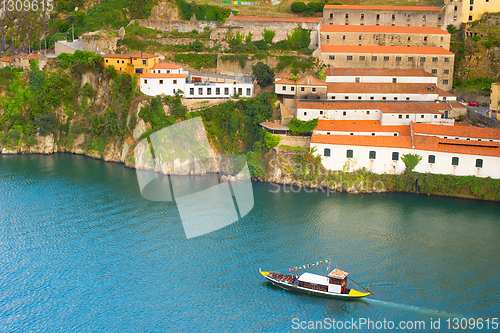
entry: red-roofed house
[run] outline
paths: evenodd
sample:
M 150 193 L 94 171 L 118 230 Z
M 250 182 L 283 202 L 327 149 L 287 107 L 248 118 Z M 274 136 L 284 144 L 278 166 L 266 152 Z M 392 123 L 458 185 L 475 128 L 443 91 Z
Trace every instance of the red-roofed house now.
M 136 75 L 140 76 L 144 73 L 152 73 L 152 68 L 155 64 L 159 62 L 157 55 L 150 54 L 145 52 L 140 52 L 132 54 L 106 54 L 102 56 L 104 60 L 104 66 L 106 67 L 111 65 L 114 66 L 115 70 L 122 73 L 127 73 L 131 75 Z
M 161 74 L 181 74 L 182 72 L 182 66 L 177 65 L 168 63 L 155 63 L 152 68 L 152 73 Z

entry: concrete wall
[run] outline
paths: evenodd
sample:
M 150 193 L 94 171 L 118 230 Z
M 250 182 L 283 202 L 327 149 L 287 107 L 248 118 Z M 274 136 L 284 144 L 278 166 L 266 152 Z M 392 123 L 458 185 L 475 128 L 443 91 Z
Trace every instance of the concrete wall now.
M 319 57 L 326 65 L 334 67 L 357 68 L 372 68 L 421 69 L 438 77 L 437 87 L 447 91 L 452 88 L 453 78 L 453 73 L 454 55 L 445 55 L 439 54 L 435 55 L 399 54 L 358 53 L 348 54 L 346 53 L 322 52 Z M 437 58 L 437 62 L 433 62 L 433 58 Z M 437 70 L 435 74 L 433 73 L 433 69 Z M 349 55 L 353 60 L 348 60 Z M 389 57 L 386 62 L 384 57 Z M 425 57 L 425 62 L 420 61 Z M 333 55 L 334 59 L 330 59 Z
M 327 87 L 325 86 L 317 86 L 303 85 L 301 86 L 297 86 L 296 90 L 297 92 L 297 99 L 309 99 L 318 100 L 320 99 L 325 100 L 327 95 Z
M 496 157 L 437 152 L 424 150 L 397 148 L 386 148 L 380 147 L 358 146 L 336 145 L 311 143 L 311 147 L 317 147 L 317 154 L 322 155 L 322 164 L 326 169 L 342 171 L 345 164 L 351 165 L 351 172 L 364 167 L 372 172 L 380 174 L 384 173 L 393 174 L 399 174 L 405 170 L 405 165 L 401 160 L 401 156 L 408 153 L 417 154 L 423 157 L 420 163 L 415 167 L 414 171 L 422 173 L 445 174 L 458 175 L 462 176 L 469 175 L 480 177 L 485 177 L 500 178 L 500 158 Z M 459 157 L 459 166 L 451 166 L 452 157 Z M 476 168 L 476 159 L 483 159 L 483 168 Z M 353 150 L 354 157 L 349 159 L 345 156 L 348 149 Z M 392 152 L 399 152 L 399 158 L 396 162 L 392 160 Z M 329 148 L 331 151 L 330 157 L 324 157 L 324 148 Z M 376 151 L 376 159 L 369 159 L 369 151 Z M 435 163 L 428 163 L 428 159 L 429 155 L 435 155 Z
M 349 32 L 321 32 L 321 45 L 358 45 L 393 46 L 418 46 L 441 47 L 449 51 L 450 43 L 450 34 L 444 34 L 440 35 L 434 34 L 418 34 L 396 33 L 371 33 Z
M 350 25 L 376 25 L 389 26 L 393 25 L 398 26 L 436 26 L 441 27 L 443 24 L 442 19 L 438 19 L 441 15 L 439 11 L 417 11 L 393 10 L 350 9 L 337 8 L 333 9 L 325 8 L 323 14 L 324 20 L 324 24 L 343 25 L 347 24 Z

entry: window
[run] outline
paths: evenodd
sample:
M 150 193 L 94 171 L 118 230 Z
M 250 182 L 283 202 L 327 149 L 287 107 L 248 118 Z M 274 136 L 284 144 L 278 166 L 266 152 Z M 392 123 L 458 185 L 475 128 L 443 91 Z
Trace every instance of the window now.
M 395 20 L 395 14 L 392 14 L 392 20 Z
M 294 91 L 295 87 L 292 86 L 291 89 L 291 91 Z
M 380 14 L 377 14 L 376 17 L 377 20 L 380 19 Z
M 324 156 L 326 157 L 330 157 L 331 152 L 329 148 L 325 148 L 324 151 Z
M 361 61 L 365 61 L 366 57 L 365 59 L 365 56 L 359 56 L 359 60 Z
M 142 65 L 146 65 L 147 64 L 146 60 L 142 60 Z
M 372 133 L 372 136 L 375 136 L 375 133 Z
M 216 95 L 220 95 L 220 88 L 216 88 Z
M 301 87 L 301 91 L 305 91 L 305 88 L 303 87 Z
M 242 88 L 238 88 L 238 95 L 242 95 Z
M 229 95 L 229 88 L 224 88 L 224 93 L 225 95 Z
M 421 115 L 422 120 L 424 117 L 424 115 Z
M 471 21 L 472 21 L 472 16 L 469 16 L 468 20 Z
M 445 74 L 449 74 L 451 72 L 447 69 L 445 69 L 443 73 Z
M 396 61 L 399 61 L 397 62 L 401 61 L 402 57 L 401 59 L 401 56 L 398 56 L 396 57 Z
M 207 95 L 211 95 L 212 89 L 213 88 L 207 88 Z
M 474 4 L 474 0 L 470 0 L 470 4 L 473 5 Z
M 384 56 L 384 61 L 389 61 L 389 56 Z
M 377 56 L 372 56 L 372 61 L 377 61 Z
M 411 37 L 409 35 L 407 39 L 409 42 L 411 39 Z
M 106 63 L 108 63 L 108 59 L 106 59 Z
M 119 64 L 119 60 L 117 60 L 117 64 Z
M 174 95 L 176 91 L 174 88 L 173 91 Z
M 427 41 L 428 40 L 427 36 L 424 36 L 424 41 Z
M 398 99 L 398 97 L 394 97 L 394 100 L 397 101 Z
M 329 39 L 329 35 L 327 35 L 326 37 L 327 41 Z
M 423 63 L 426 61 L 426 57 L 420 57 L 420 62 Z
M 409 119 L 409 115 L 406 115 L 406 119 Z
M 248 88 L 246 90 L 246 95 L 249 96 L 251 95 L 251 90 L 252 89 Z
M 446 57 L 445 59 L 444 57 L 444 62 L 447 63 L 451 62 L 450 61 L 450 58 Z
M 163 84 L 163 80 L 159 80 L 159 84 Z
M 177 80 L 174 79 L 173 82 L 173 84 L 177 84 Z
M 448 85 L 449 81 L 447 80 L 443 80 L 443 85 Z
M 364 19 L 364 14 L 361 14 L 361 19 Z
M 408 61 L 412 62 L 413 60 L 414 62 L 414 57 L 408 57 Z
M 437 119 L 437 115 L 434 115 L 434 118 Z
M 371 95 L 370 100 L 374 100 L 374 97 L 372 96 Z
M 333 13 L 330 13 L 330 18 L 333 18 Z
M 136 74 L 142 74 L 143 73 L 143 69 L 141 68 L 136 68 L 135 71 Z
M 194 88 L 190 88 L 190 93 L 188 94 L 193 95 L 194 95 Z
M 426 19 L 426 15 L 423 15 L 422 19 L 425 21 Z
M 361 100 L 363 98 L 360 96 L 358 96 L 358 100 Z
M 457 157 L 452 157 L 452 165 L 454 166 L 458 166 L 459 164 L 459 158 Z
M 334 55 L 330 55 L 329 58 L 329 60 L 335 60 L 335 56 Z
M 282 89 L 284 91 L 286 91 L 286 86 L 283 86 Z
M 382 97 L 382 100 L 386 100 L 386 97 Z
M 370 151 L 369 154 L 369 159 L 376 159 L 376 152 L 374 151 Z
M 312 90 L 312 92 L 316 92 L 316 88 L 313 87 Z
M 379 36 L 377 34 L 376 39 L 377 40 L 379 40 Z
M 470 11 L 473 11 L 473 6 L 470 6 Z
M 366 111 L 366 114 L 369 115 L 370 113 L 370 111 Z
M 346 20 L 348 17 L 349 19 L 349 14 L 347 12 L 345 15 Z
M 353 60 L 353 56 L 347 56 L 347 60 Z
M 342 38 L 344 41 L 346 38 L 346 36 L 344 34 Z
M 355 82 L 358 83 L 360 82 L 360 77 L 355 77 Z
M 203 88 L 199 88 L 198 91 L 198 95 L 203 95 Z
M 404 118 L 403 117 L 403 115 L 401 114 L 397 117 L 400 119 Z
M 397 83 L 397 78 L 392 78 L 392 83 Z
M 347 96 L 345 96 L 345 100 L 348 100 L 350 98 Z
M 323 115 L 323 110 L 320 110 L 320 115 Z
M 476 159 L 476 167 L 478 168 L 482 168 L 483 166 L 483 160 L 481 159 Z
M 359 37 L 359 40 L 362 40 L 362 35 L 359 35 L 358 39 Z
M 435 155 L 429 155 L 428 158 L 428 163 L 433 164 L 435 163 Z
M 437 69 L 432 69 L 431 73 L 433 74 L 437 74 Z
M 432 62 L 438 62 L 438 57 L 432 57 Z
M 345 116 L 346 115 L 346 111 L 343 111 L 343 115 Z
M 406 97 L 406 100 L 409 101 L 411 99 L 408 97 Z M 409 118 L 408 114 L 407 117 L 408 118 Z
M 392 155 L 392 160 L 395 161 L 399 160 L 399 153 L 397 152 L 393 152 Z
M 144 84 L 147 84 L 147 79 L 145 79 L 144 82 Z
M 307 112 L 304 112 L 304 116 L 308 115 L 307 114 Z
M 346 157 L 349 158 L 353 158 L 353 150 L 347 150 Z

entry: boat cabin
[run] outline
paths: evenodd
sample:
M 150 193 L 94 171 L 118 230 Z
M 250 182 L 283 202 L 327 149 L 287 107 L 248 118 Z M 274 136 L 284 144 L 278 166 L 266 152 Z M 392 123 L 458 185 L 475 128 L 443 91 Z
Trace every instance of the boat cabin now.
M 298 286 L 301 287 L 325 292 L 338 293 L 347 293 L 350 291 L 347 287 L 347 277 L 348 273 L 340 270 L 336 269 L 326 276 L 322 276 L 315 274 L 309 273 L 305 273 L 301 275 L 298 279 Z
M 329 283 L 335 285 L 340 286 L 341 293 L 343 293 L 347 292 L 347 277 L 349 273 L 336 268 L 328 274 Z

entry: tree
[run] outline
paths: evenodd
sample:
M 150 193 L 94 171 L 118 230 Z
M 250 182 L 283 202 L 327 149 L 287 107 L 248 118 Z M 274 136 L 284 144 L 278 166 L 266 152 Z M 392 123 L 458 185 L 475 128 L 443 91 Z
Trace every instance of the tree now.
M 307 6 L 306 5 L 304 2 L 293 2 L 291 6 L 291 10 L 292 12 L 301 13 L 305 11 Z
M 275 78 L 274 72 L 268 65 L 260 61 L 256 64 L 257 65 L 252 66 L 253 74 L 257 79 L 259 84 L 263 87 L 265 87 L 271 85 L 274 81 L 274 76 Z
M 447 27 L 447 31 L 451 34 L 453 34 L 457 32 L 458 31 L 453 24 L 449 24 Z
M 202 51 L 204 47 L 203 43 L 197 39 L 191 43 L 191 49 L 196 52 L 200 52 Z
M 271 44 L 274 38 L 276 33 L 272 30 L 264 29 L 263 33 L 262 34 L 263 37 L 265 42 L 268 44 Z
M 54 113 L 50 113 L 48 114 L 42 114 L 38 115 L 35 119 L 35 124 L 38 129 L 38 132 L 40 136 L 46 136 L 51 133 L 57 129 L 59 123 Z
M 411 172 L 418 164 L 422 159 L 422 156 L 421 156 L 417 154 L 404 154 L 401 159 L 404 163 L 406 167 L 405 172 Z
M 267 148 L 270 149 L 277 146 L 281 140 L 282 139 L 280 136 L 274 135 L 266 131 L 265 136 L 265 143 Z

